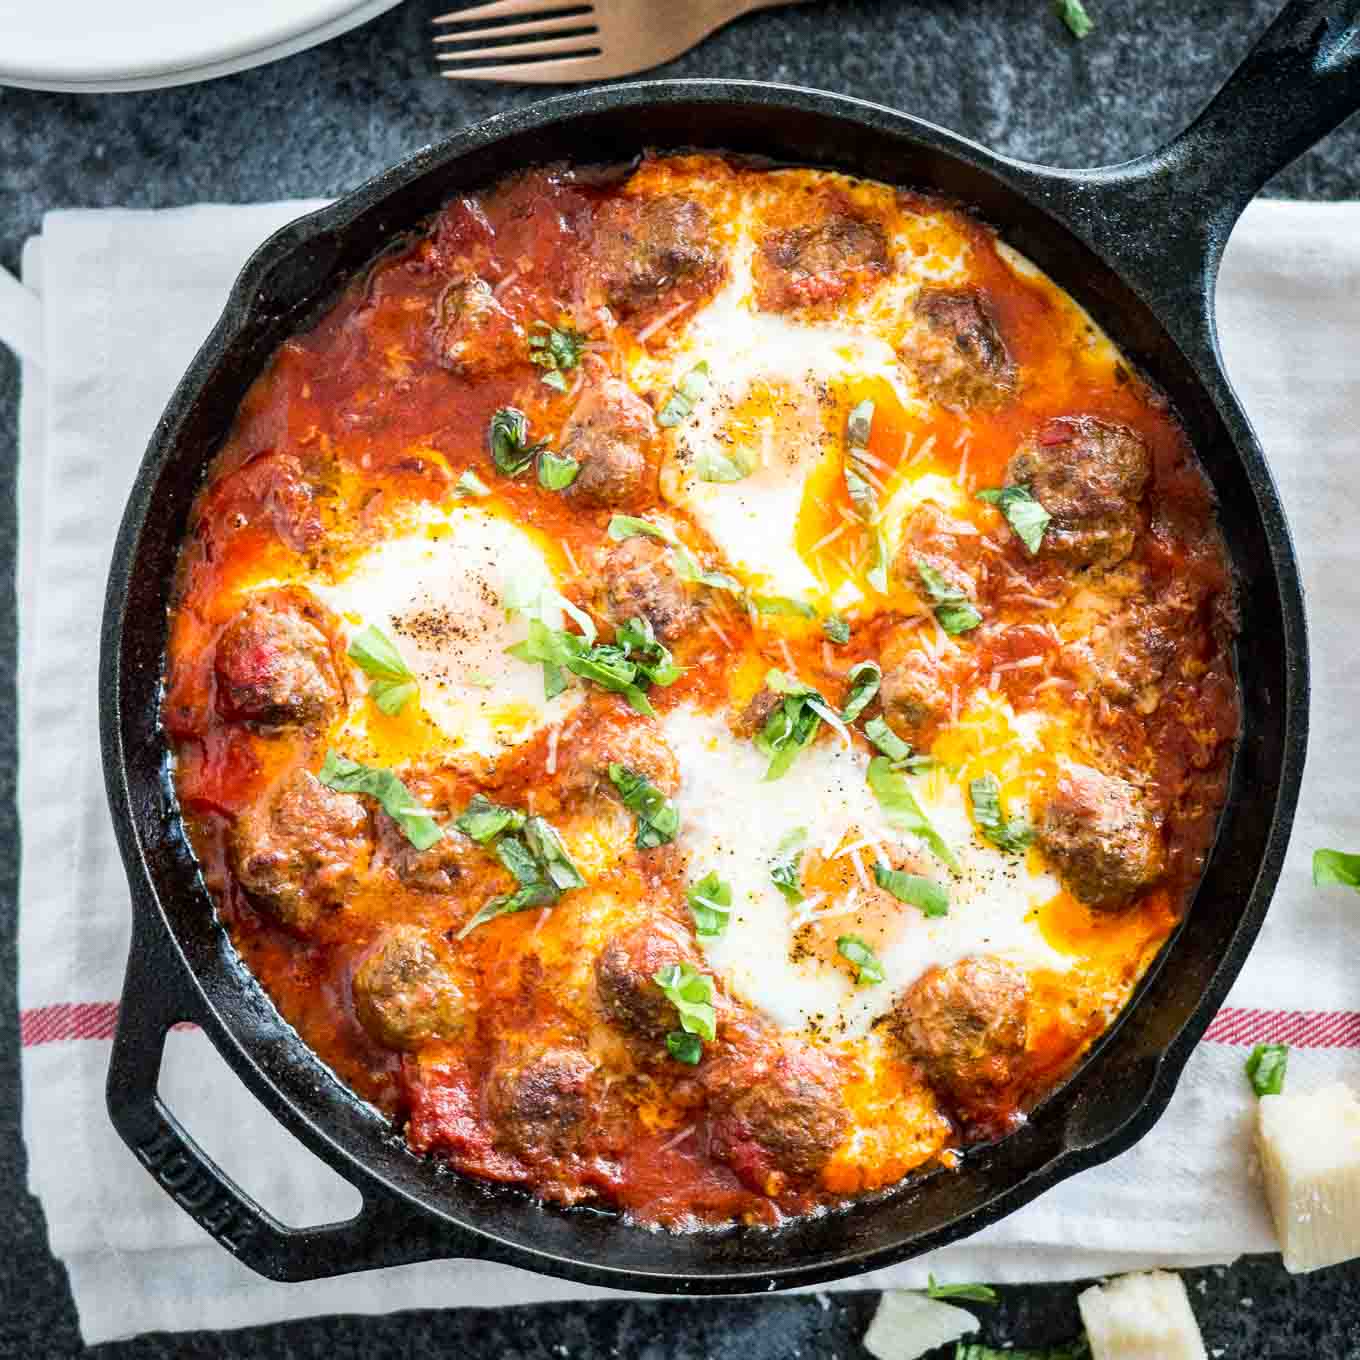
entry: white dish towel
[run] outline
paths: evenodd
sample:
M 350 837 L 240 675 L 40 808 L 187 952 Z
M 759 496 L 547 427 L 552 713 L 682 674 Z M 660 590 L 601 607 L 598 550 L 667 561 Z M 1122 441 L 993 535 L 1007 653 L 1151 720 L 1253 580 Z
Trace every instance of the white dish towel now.
M 106 565 L 124 496 L 163 401 L 217 315 L 240 262 L 273 229 L 312 205 L 291 203 L 245 207 L 201 206 L 160 213 L 54 212 L 24 253 L 24 289 L 0 275 L 0 336 L 24 350 L 21 449 L 21 804 L 24 844 L 20 921 L 23 1101 L 30 1187 L 44 1205 L 52 1251 L 66 1263 L 87 1343 L 159 1329 L 225 1328 L 313 1314 L 601 1297 L 605 1293 L 506 1268 L 444 1261 L 292 1287 L 260 1280 L 218 1247 L 159 1189 L 113 1133 L 104 1111 L 103 1082 L 129 932 L 126 887 L 104 801 L 96 726 L 96 651 Z M 1048 1280 L 1152 1265 L 1220 1262 L 1275 1244 L 1250 1167 L 1249 1093 L 1240 1069 L 1249 1042 L 1283 1036 L 1296 1044 L 1290 1083 L 1360 1078 L 1359 900 L 1347 890 L 1311 888 L 1309 854 L 1320 844 L 1360 850 L 1360 722 L 1360 434 L 1360 205 L 1252 205 L 1231 243 L 1220 289 L 1224 350 L 1282 487 L 1309 589 L 1315 690 L 1311 752 L 1292 848 L 1270 916 L 1251 959 L 1159 1126 L 1123 1158 L 1067 1182 L 973 1240 L 846 1287 L 923 1284 L 927 1267 L 943 1279 Z M 358 1199 L 256 1106 L 197 1031 L 172 1035 L 162 1093 L 213 1155 L 282 1219 L 298 1226 L 346 1215 Z

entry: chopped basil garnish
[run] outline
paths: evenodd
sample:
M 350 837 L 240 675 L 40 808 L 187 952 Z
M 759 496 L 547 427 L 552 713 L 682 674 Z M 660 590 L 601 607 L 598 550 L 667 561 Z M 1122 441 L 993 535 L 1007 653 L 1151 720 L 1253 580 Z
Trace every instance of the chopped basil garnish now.
M 673 551 L 673 563 L 676 575 L 683 580 L 738 594 L 742 594 L 742 587 L 736 579 L 725 573 L 702 569 L 688 550 L 678 544 Z
M 1052 517 L 1024 485 L 1011 485 L 1003 488 L 982 490 L 975 493 L 977 498 L 998 507 L 1026 548 L 1031 557 L 1038 553 L 1044 533 Z
M 467 498 L 488 496 L 491 490 L 472 469 L 465 469 L 456 483 L 454 489 L 457 496 Z
M 317 777 L 324 786 L 338 792 L 363 794 L 375 798 L 416 850 L 425 850 L 440 840 L 443 833 L 430 811 L 419 804 L 399 778 L 390 770 L 366 766 L 329 749 Z
M 528 469 L 540 451 L 546 447 L 546 440 L 530 443 L 528 437 L 528 423 L 524 413 L 514 407 L 499 408 L 493 415 L 490 423 L 489 436 L 493 462 L 497 469 L 506 476 L 516 477 Z
M 541 320 L 534 323 L 534 333 L 529 336 L 530 361 L 546 370 L 541 381 L 559 391 L 566 391 L 566 382 L 562 374 L 578 365 L 587 337 L 570 327 L 556 328 Z
M 851 634 L 850 624 L 842 617 L 837 615 L 831 615 L 824 620 L 822 626 L 824 634 L 829 641 L 837 645 L 844 645 L 849 642 Z
M 1284 1086 L 1289 1050 L 1288 1046 L 1283 1044 L 1256 1044 L 1245 1063 L 1245 1073 L 1257 1096 L 1280 1094 Z
M 1313 883 L 1317 886 L 1338 885 L 1360 889 L 1360 854 L 1353 854 L 1331 849 L 1319 849 L 1314 852 L 1312 864 Z
M 983 617 L 962 589 L 951 584 L 942 574 L 923 559 L 917 557 L 917 569 L 927 593 L 935 607 L 934 611 L 936 618 L 946 633 L 952 636 L 969 631 L 979 626 Z
M 398 715 L 418 690 L 416 677 L 403 660 L 392 641 L 376 626 L 371 625 L 354 637 L 347 654 L 372 680 L 368 693 L 380 710 L 388 716 Z
M 555 903 L 565 890 L 585 886 L 587 881 L 572 862 L 557 832 L 546 820 L 494 804 L 477 793 L 454 825 L 480 844 L 489 847 L 519 885 L 514 892 L 489 899 L 458 933 L 457 939 L 463 939 L 478 926 L 499 916 Z
M 872 400 L 865 400 L 854 406 L 847 419 L 844 479 L 848 494 L 858 514 L 870 530 L 872 558 L 866 577 L 871 587 L 880 593 L 886 593 L 888 588 L 887 570 L 888 562 L 887 546 L 881 530 L 876 523 L 879 512 L 877 493 L 865 470 L 867 450 L 875 408 Z
M 653 980 L 677 1009 L 682 1031 L 711 1042 L 716 1036 L 716 1013 L 713 1003 L 713 986 L 710 978 L 700 973 L 689 963 L 669 964 L 655 974 Z
M 769 596 L 753 594 L 750 598 L 752 604 L 761 615 L 782 615 L 806 618 L 816 618 L 816 609 L 802 601 L 787 597 Z
M 993 775 L 987 774 L 969 782 L 969 790 L 974 818 L 985 837 L 1002 851 L 1011 854 L 1020 854 L 1034 841 L 1035 830 L 1025 818 L 1016 817 L 1006 820 L 1001 807 L 999 782 Z
M 697 1035 L 680 1031 L 670 1031 L 666 1037 L 666 1047 L 670 1055 L 678 1061 L 690 1065 L 697 1065 L 701 1059 L 703 1047 L 702 1039 Z
M 1081 0 L 1054 0 L 1054 9 L 1076 39 L 1084 39 L 1092 30 L 1094 25 Z
M 868 720 L 864 725 L 864 732 L 874 746 L 898 766 L 910 759 L 912 751 L 911 745 L 899 737 L 892 730 L 884 718 L 877 716 Z
M 933 1299 L 962 1299 L 975 1302 L 994 1303 L 999 1299 L 996 1291 L 988 1285 L 977 1283 L 944 1284 L 938 1283 L 932 1273 L 928 1275 L 927 1296 Z
M 635 617 L 616 629 L 616 642 L 635 663 L 642 674 L 654 684 L 667 687 L 679 679 L 683 671 L 675 665 L 670 651 L 656 639 L 652 623 L 644 617 Z
M 794 906 L 805 899 L 801 884 L 801 862 L 807 835 L 806 828 L 797 828 L 782 838 L 776 849 L 776 858 L 771 867 L 771 879 L 787 901 Z
M 625 807 L 635 815 L 637 822 L 635 843 L 639 849 L 651 849 L 675 840 L 679 826 L 679 814 L 673 803 L 643 774 L 629 769 L 618 763 L 611 763 L 608 768 L 609 776 Z
M 722 935 L 726 930 L 730 916 L 731 902 L 731 887 L 713 871 L 688 887 L 686 895 L 695 923 L 696 934 L 701 937 L 710 938 Z
M 897 829 L 916 835 L 954 872 L 960 872 L 960 865 L 954 853 L 928 820 L 918 804 L 907 783 L 906 776 L 894 767 L 886 756 L 876 756 L 869 762 L 868 781 L 889 823 Z
M 655 538 L 672 545 L 677 541 L 672 533 L 666 529 L 640 517 L 616 513 L 611 516 L 607 529 L 608 537 L 617 542 L 622 542 L 633 537 L 644 536 Z
M 657 424 L 665 429 L 679 424 L 691 414 L 695 404 L 707 389 L 709 382 L 709 367 L 707 362 L 700 362 L 684 375 L 657 416 Z M 704 478 L 708 480 L 728 480 L 723 478 Z
M 701 449 L 696 458 L 694 465 L 696 476 L 702 481 L 718 483 L 733 483 L 743 480 L 756 470 L 757 462 L 755 455 L 748 450 L 734 447 L 726 452 L 710 445 Z
M 856 983 L 861 986 L 875 985 L 882 982 L 885 977 L 883 966 L 868 944 L 859 935 L 847 934 L 837 938 L 837 949 L 840 954 L 856 967 Z
M 771 670 L 766 676 L 766 686 L 783 697 L 767 718 L 764 726 L 754 739 L 757 749 L 770 759 L 764 779 L 772 782 L 786 774 L 800 751 L 812 743 L 820 727 L 821 719 L 816 706 L 827 709 L 826 701 L 817 691 L 777 670 Z
M 882 678 L 881 668 L 871 660 L 865 660 L 854 666 L 849 672 L 850 690 L 841 713 L 842 720 L 847 724 L 855 721 L 878 693 Z
M 487 844 L 505 831 L 518 831 L 524 826 L 526 818 L 523 812 L 493 803 L 479 792 L 471 798 L 466 809 L 455 821 L 455 827 L 479 844 Z
M 575 458 L 555 454 L 545 448 L 540 455 L 538 465 L 538 476 L 540 484 L 546 489 L 552 491 L 563 491 L 573 483 L 579 471 L 581 465 Z
M 938 917 L 948 914 L 948 892 L 942 885 L 926 877 L 891 868 L 880 861 L 873 865 L 874 876 L 878 885 L 901 902 L 917 907 L 926 917 Z

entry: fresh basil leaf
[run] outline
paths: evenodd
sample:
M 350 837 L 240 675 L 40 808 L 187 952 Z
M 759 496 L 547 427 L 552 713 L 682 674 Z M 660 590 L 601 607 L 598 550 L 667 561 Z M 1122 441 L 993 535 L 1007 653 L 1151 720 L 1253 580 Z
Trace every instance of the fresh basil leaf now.
M 783 837 L 776 849 L 776 858 L 771 867 L 771 879 L 787 901 L 794 906 L 804 900 L 801 882 L 801 861 L 807 836 L 806 828 L 797 828 Z
M 672 1031 L 667 1034 L 666 1039 L 667 1052 L 677 1061 L 690 1065 L 697 1065 L 701 1060 L 703 1045 L 702 1041 L 698 1035 L 679 1031 Z
M 956 856 L 926 817 L 911 791 L 904 774 L 897 770 L 889 759 L 883 756 L 876 756 L 869 763 L 868 782 L 890 824 L 898 829 L 919 836 L 954 873 L 960 872 L 960 865 Z
M 677 1009 L 683 1031 L 712 1042 L 716 1035 L 716 1012 L 712 1003 L 713 993 L 712 980 L 687 963 L 668 965 L 655 974 L 653 980 Z
M 544 875 L 535 856 L 526 843 L 517 836 L 508 834 L 496 839 L 493 849 L 496 856 L 522 887 L 544 881 Z
M 847 415 L 846 441 L 849 447 L 863 449 L 868 447 L 875 410 L 874 401 L 866 399 L 857 404 Z
M 657 424 L 663 428 L 675 426 L 687 418 L 708 387 L 710 370 L 707 362 L 701 361 L 684 375 L 657 416 Z M 703 478 L 707 480 L 727 480 L 722 478 Z
M 484 497 L 490 494 L 490 489 L 471 468 L 464 470 L 455 484 L 454 490 L 456 495 L 463 498 Z
M 730 918 L 731 900 L 731 887 L 714 872 L 710 872 L 687 888 L 686 895 L 695 923 L 696 935 L 709 939 L 725 933 Z
M 1054 0 L 1054 8 L 1057 15 L 1061 18 L 1076 39 L 1085 39 L 1093 29 L 1094 24 L 1081 0 Z
M 735 578 L 725 573 L 702 569 L 688 550 L 678 545 L 671 554 L 676 575 L 682 580 L 737 594 L 742 594 L 742 586 Z
M 837 615 L 831 615 L 824 620 L 822 626 L 824 634 L 831 643 L 838 645 L 844 645 L 848 644 L 851 634 L 850 624 L 842 617 Z
M 495 804 L 478 792 L 473 795 L 464 811 L 455 821 L 455 827 L 481 846 L 487 844 L 503 832 L 520 830 L 526 821 L 525 814 L 514 809 Z
M 392 641 L 376 626 L 371 625 L 355 636 L 348 649 L 348 655 L 367 675 L 384 679 L 409 680 L 415 678 Z
M 884 718 L 879 715 L 868 720 L 864 725 L 865 734 L 875 747 L 897 765 L 911 757 L 912 746 L 894 733 Z
M 645 536 L 655 538 L 674 545 L 677 541 L 671 532 L 642 518 L 629 515 L 616 513 L 612 515 L 607 528 L 608 536 L 618 543 L 637 536 Z
M 794 598 L 753 594 L 750 598 L 752 604 L 761 615 L 775 615 L 794 616 L 811 619 L 817 617 L 817 611 L 810 605 Z
M 840 716 L 845 723 L 852 723 L 878 694 L 882 678 L 882 671 L 878 664 L 871 660 L 864 660 L 849 671 L 850 690 Z
M 575 458 L 555 454 L 545 448 L 539 456 L 538 469 L 538 478 L 541 486 L 550 491 L 561 491 L 572 485 L 578 474 L 581 465 Z
M 490 422 L 489 437 L 493 461 L 497 469 L 506 476 L 515 477 L 527 470 L 537 455 L 546 445 L 546 441 L 530 444 L 528 438 L 528 423 L 524 413 L 512 406 L 496 410 Z
M 710 444 L 701 449 L 695 458 L 694 467 L 696 476 L 702 481 L 714 483 L 735 483 L 743 480 L 755 471 L 758 463 L 756 455 L 748 449 L 734 447 L 726 452 Z
M 539 906 L 552 905 L 557 901 L 558 894 L 551 884 L 541 880 L 521 886 L 513 893 L 492 898 L 461 928 L 456 937 L 460 941 L 482 924 L 499 916 L 519 912 Z
M 879 508 L 877 494 L 864 466 L 875 408 L 872 400 L 864 400 L 852 409 L 847 419 L 845 456 L 843 474 L 848 495 L 859 517 L 869 527 L 871 538 L 871 559 L 866 578 L 870 586 L 879 593 L 888 593 L 888 550 L 881 528 L 877 523 Z
M 525 822 L 524 833 L 525 840 L 542 871 L 558 891 L 564 891 L 585 886 L 587 881 L 572 862 L 558 833 L 546 820 L 538 816 L 529 816 Z
M 1245 1073 L 1257 1096 L 1280 1094 L 1284 1087 L 1289 1051 L 1286 1044 L 1256 1044 L 1245 1063 Z
M 380 710 L 387 716 L 397 716 L 418 692 L 416 680 L 399 681 L 392 680 L 375 680 L 367 692 Z
M 534 323 L 533 333 L 529 336 L 530 361 L 546 370 L 541 380 L 558 391 L 566 391 L 566 383 L 561 374 L 576 367 L 584 350 L 586 337 L 569 326 L 559 328 L 550 326 L 547 322 L 540 320 Z
M 873 869 L 875 880 L 879 886 L 903 903 L 917 907 L 927 917 L 940 917 L 948 914 L 948 893 L 945 887 L 931 879 L 892 868 L 879 861 L 874 863 Z
M 673 803 L 652 782 L 646 775 L 632 770 L 618 763 L 611 763 L 608 768 L 609 776 L 625 807 L 634 814 L 637 820 L 635 843 L 640 850 L 652 849 L 673 841 L 679 830 L 679 814 Z
M 1353 854 L 1331 849 L 1319 849 L 1314 852 L 1312 864 L 1313 883 L 1317 886 L 1338 885 L 1360 889 L 1360 854 Z
M 817 691 L 778 670 L 770 670 L 766 677 L 766 687 L 783 696 L 781 703 L 772 710 L 764 726 L 754 739 L 757 749 L 769 758 L 765 781 L 774 781 L 786 774 L 799 753 L 815 739 L 822 721 L 812 704 L 819 703 L 825 706 L 825 700 Z
M 1005 819 L 1001 806 L 999 781 L 992 774 L 986 774 L 970 782 L 969 789 L 974 818 L 986 838 L 999 849 L 1010 854 L 1021 854 L 1035 839 L 1035 830 L 1023 817 Z
M 962 1299 L 975 1302 L 994 1303 L 998 1301 L 998 1296 L 995 1290 L 987 1285 L 978 1283 L 940 1284 L 935 1279 L 933 1273 L 928 1275 L 927 1294 L 929 1298 L 940 1300 L 953 1299 Z
M 1011 485 L 1003 488 L 982 490 L 975 493 L 977 498 L 998 507 L 1026 548 L 1031 557 L 1038 553 L 1044 533 L 1052 517 L 1024 485 Z
M 616 643 L 623 648 L 625 654 L 651 682 L 664 687 L 671 685 L 683 674 L 683 669 L 675 665 L 671 652 L 656 638 L 651 622 L 644 617 L 635 617 L 622 625 L 616 632 Z
M 390 770 L 366 766 L 329 749 L 317 777 L 324 786 L 338 792 L 362 794 L 375 798 L 416 850 L 425 850 L 440 840 L 443 833 L 430 811 L 419 804 L 399 778 Z
M 935 616 L 946 633 L 954 635 L 974 629 L 982 623 L 982 616 L 962 589 L 951 584 L 942 574 L 923 559 L 917 557 L 918 572 L 927 592 L 935 607 Z
M 856 967 L 856 983 L 861 986 L 875 985 L 884 981 L 885 973 L 881 963 L 868 944 L 859 935 L 847 934 L 837 938 L 837 951 Z

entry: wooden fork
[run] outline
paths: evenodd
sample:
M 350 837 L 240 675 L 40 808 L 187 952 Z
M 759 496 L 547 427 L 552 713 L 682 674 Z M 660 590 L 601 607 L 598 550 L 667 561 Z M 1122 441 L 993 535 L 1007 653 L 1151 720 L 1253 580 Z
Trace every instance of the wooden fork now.
M 576 0 L 490 0 L 435 17 L 434 25 L 472 25 L 435 36 L 436 44 L 469 43 L 476 45 L 440 53 L 438 60 L 450 64 L 441 74 L 450 79 L 548 83 L 597 80 L 625 75 L 654 67 L 690 49 L 708 35 L 744 13 L 807 0 Z M 496 65 L 469 64 L 499 58 Z

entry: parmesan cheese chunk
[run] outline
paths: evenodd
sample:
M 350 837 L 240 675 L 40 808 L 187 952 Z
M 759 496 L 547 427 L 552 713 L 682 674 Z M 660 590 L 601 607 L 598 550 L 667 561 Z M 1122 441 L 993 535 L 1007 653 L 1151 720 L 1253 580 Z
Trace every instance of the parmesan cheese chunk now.
M 1265 1095 L 1259 1100 L 1257 1136 L 1267 1195 L 1286 1269 L 1297 1274 L 1360 1257 L 1360 1099 L 1342 1083 L 1334 1083 L 1309 1094 Z
M 884 1291 L 879 1307 L 861 1343 L 878 1360 L 915 1360 L 937 1347 L 957 1340 L 965 1334 L 978 1330 L 977 1320 L 967 1311 L 929 1298 L 921 1293 L 899 1290 Z
M 1152 1272 L 1123 1276 L 1103 1286 L 1095 1286 L 1078 1295 L 1078 1304 L 1094 1360 L 1207 1360 L 1206 1351 L 1181 1278 L 1174 1273 Z

